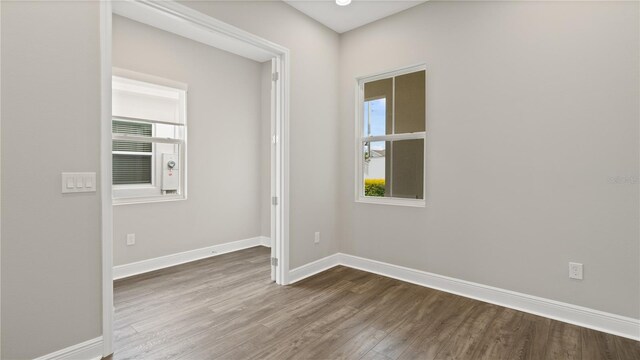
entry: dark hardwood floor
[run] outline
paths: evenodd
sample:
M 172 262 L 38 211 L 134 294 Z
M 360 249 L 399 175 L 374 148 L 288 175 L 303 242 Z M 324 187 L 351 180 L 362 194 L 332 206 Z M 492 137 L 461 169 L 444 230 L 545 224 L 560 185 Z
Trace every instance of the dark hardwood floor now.
M 115 359 L 365 359 L 369 360 L 416 359 L 640 359 L 640 343 L 635 341 L 430 289 L 344 267 L 337 267 L 290 286 L 278 286 L 269 281 L 269 249 L 256 247 L 129 278 L 115 282 Z

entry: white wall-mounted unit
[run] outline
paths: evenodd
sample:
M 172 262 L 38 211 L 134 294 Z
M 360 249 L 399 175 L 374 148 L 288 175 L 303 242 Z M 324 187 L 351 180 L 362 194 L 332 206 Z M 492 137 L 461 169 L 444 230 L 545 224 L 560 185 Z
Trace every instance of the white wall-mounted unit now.
M 163 192 L 176 191 L 179 189 L 180 179 L 180 168 L 179 163 L 180 163 L 178 154 L 166 154 L 162 154 L 162 183 L 161 187 Z

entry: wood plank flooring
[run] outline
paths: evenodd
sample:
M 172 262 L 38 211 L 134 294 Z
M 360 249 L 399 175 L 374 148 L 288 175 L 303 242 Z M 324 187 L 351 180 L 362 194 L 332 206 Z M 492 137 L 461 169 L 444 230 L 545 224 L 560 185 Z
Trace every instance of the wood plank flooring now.
M 350 359 L 374 360 L 409 359 L 640 359 L 640 343 L 630 340 L 482 302 L 339 266 L 290 286 L 278 286 L 270 282 L 269 249 L 256 247 L 121 280 L 115 282 L 115 352 L 112 359 L 175 359 L 190 360 L 213 359 Z

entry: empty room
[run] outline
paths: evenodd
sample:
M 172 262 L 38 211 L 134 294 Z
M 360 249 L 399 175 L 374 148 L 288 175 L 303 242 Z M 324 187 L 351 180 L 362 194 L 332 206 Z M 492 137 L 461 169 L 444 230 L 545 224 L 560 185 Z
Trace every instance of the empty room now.
M 112 161 L 114 297 L 114 350 L 117 358 L 156 357 L 153 352 L 141 352 L 139 347 L 158 334 L 158 329 L 174 327 L 186 315 L 192 325 L 216 322 L 205 315 L 237 308 L 233 295 L 271 285 L 270 247 L 270 151 L 271 59 L 263 63 L 221 50 L 115 14 L 112 18 Z M 204 258 L 240 250 L 237 254 L 196 261 Z
M 0 360 L 192 359 L 427 359 L 640 359 L 640 1 L 421 1 L 359 0 L 165 1 L 133 0 L 25 1 L 0 0 Z

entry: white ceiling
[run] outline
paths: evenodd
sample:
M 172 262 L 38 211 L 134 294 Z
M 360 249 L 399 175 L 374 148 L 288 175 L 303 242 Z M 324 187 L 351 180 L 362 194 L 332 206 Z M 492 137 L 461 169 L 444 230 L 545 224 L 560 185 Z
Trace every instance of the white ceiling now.
M 341 33 L 351 30 L 366 24 L 383 18 L 420 4 L 427 1 L 413 0 L 352 0 L 351 4 L 347 6 L 340 6 L 336 5 L 335 0 L 283 0 L 288 4 L 335 31 Z

